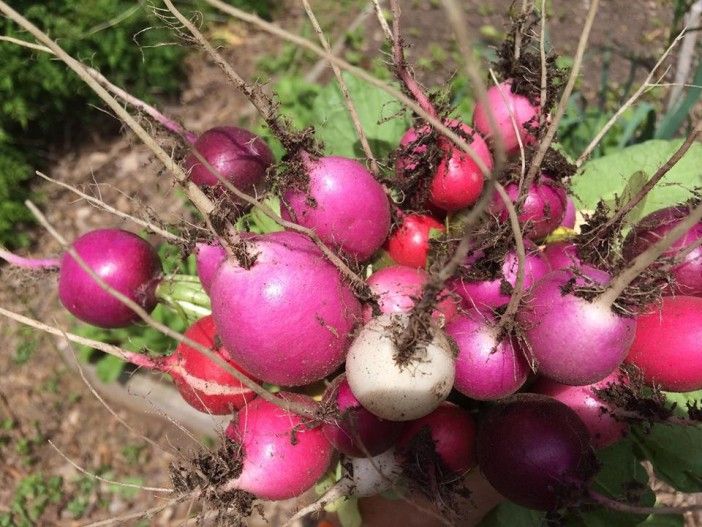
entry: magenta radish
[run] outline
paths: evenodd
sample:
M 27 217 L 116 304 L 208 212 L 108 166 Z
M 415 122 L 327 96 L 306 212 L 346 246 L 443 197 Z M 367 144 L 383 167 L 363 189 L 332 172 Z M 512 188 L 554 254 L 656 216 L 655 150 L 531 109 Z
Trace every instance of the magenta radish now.
M 565 404 L 576 413 L 587 427 L 593 444 L 597 448 L 604 448 L 616 442 L 622 438 L 628 428 L 626 424 L 616 419 L 612 414 L 612 409 L 604 402 L 597 397 L 596 390 L 605 389 L 613 384 L 625 383 L 623 375 L 619 371 L 615 372 L 597 383 L 585 386 L 568 386 L 542 377 L 535 384 L 530 387 L 530 391 L 549 396 Z
M 567 205 L 567 197 L 564 189 L 551 179 L 542 175 L 538 182 L 533 183 L 526 192 L 526 197 L 521 203 L 517 204 L 519 197 L 519 185 L 515 183 L 510 183 L 505 186 L 506 191 L 512 201 L 517 205 L 518 219 L 523 228 L 524 235 L 534 240 L 541 240 L 558 227 L 563 221 Z M 502 221 L 508 221 L 507 211 L 500 196 L 496 192 L 491 205 L 491 210 Z
M 636 317 L 636 335 L 626 360 L 640 369 L 647 383 L 658 386 L 667 391 L 680 392 L 688 392 L 702 389 L 702 349 L 699 345 L 702 341 L 702 298 L 687 296 L 663 297 L 660 306 L 653 306 L 646 312 Z
M 578 255 L 578 247 L 572 241 L 562 241 L 546 245 L 542 252 L 543 256 L 550 266 L 552 270 L 559 270 L 578 269 L 583 265 Z
M 323 403 L 332 406 L 334 410 L 338 411 L 339 418 L 333 422 L 324 425 L 323 430 L 326 437 L 337 450 L 346 455 L 356 457 L 375 456 L 389 449 L 396 441 L 403 429 L 402 423 L 380 419 L 365 409 L 352 393 L 345 376 L 341 375 L 330 384 L 324 394 Z
M 445 232 L 445 226 L 430 216 L 419 214 L 403 214 L 401 218 L 401 224 L 390 236 L 387 241 L 387 249 L 390 256 L 397 264 L 412 267 L 425 269 L 430 248 L 429 242 L 432 231 L 439 232 Z
M 635 228 L 626 237 L 623 248 L 624 256 L 628 259 L 633 259 L 667 234 L 677 225 L 687 217 L 689 213 L 688 206 L 675 206 L 656 211 L 643 218 Z M 702 246 L 698 246 L 685 254 L 680 261 L 674 263 L 671 267 L 670 271 L 674 281 L 672 293 L 691 296 L 702 296 Z M 661 255 L 665 258 L 674 259 L 688 247 L 698 241 L 702 236 L 702 222 L 698 222 Z
M 536 141 L 534 133 L 539 124 L 539 109 L 538 104 L 534 104 L 526 97 L 513 92 L 511 81 L 507 81 L 488 89 L 486 103 L 489 107 L 496 122 L 497 130 L 501 138 L 505 149 L 508 154 L 519 152 L 519 137 L 525 146 L 532 144 Z M 493 137 L 493 132 L 485 105 L 479 101 L 474 108 L 473 122 L 474 128 L 489 140 Z
M 343 361 L 353 327 L 361 318 L 361 306 L 335 267 L 327 261 L 315 244 L 303 235 L 292 232 L 277 232 L 250 237 L 247 242 L 247 250 L 256 257 L 249 269 L 245 268 L 232 256 L 219 266 L 211 285 L 212 313 L 223 344 L 237 363 L 263 381 L 284 386 L 297 386 L 311 383 L 332 373 Z
M 531 289 L 517 315 L 517 319 L 525 336 L 528 351 L 536 362 L 537 372 L 560 383 L 572 385 L 588 385 L 602 380 L 615 370 L 625 358 L 634 338 L 636 323 L 634 319 L 618 315 L 612 309 L 611 304 L 598 297 L 591 300 L 578 296 L 572 292 L 572 288 L 585 287 L 593 284 L 582 277 L 575 277 L 569 272 L 561 270 L 546 275 Z M 610 279 L 608 273 L 584 266 L 580 270 L 586 272 L 589 279 L 600 285 L 606 285 Z
M 493 309 L 505 305 L 509 302 L 513 288 L 516 283 L 518 263 L 515 251 L 510 249 L 505 256 L 500 275 L 488 280 L 473 281 L 466 278 L 459 278 L 451 282 L 451 289 L 461 297 L 465 306 L 481 309 L 489 308 Z M 526 255 L 523 286 L 524 290 L 528 290 L 532 285 L 549 272 L 550 268 L 536 245 L 525 239 Z M 469 256 L 464 264 L 467 268 L 475 264 L 477 259 L 482 258 L 482 254 Z
M 561 222 L 561 226 L 571 229 L 574 229 L 576 224 L 576 215 L 577 213 L 574 201 L 573 201 L 572 197 L 568 196 L 566 198 L 566 206 L 563 218 Z
M 314 159 L 306 154 L 301 154 L 302 162 L 307 170 L 306 175 L 310 178 L 307 190 L 289 189 L 282 196 L 281 210 L 283 218 L 314 230 L 323 241 L 351 257 L 360 261 L 366 260 L 379 249 L 387 237 L 390 229 L 390 205 L 383 188 L 363 165 L 352 159 L 333 156 Z
M 220 126 L 208 130 L 201 134 L 192 147 L 226 180 L 238 189 L 248 194 L 252 194 L 263 185 L 267 169 L 274 163 L 274 157 L 270 149 L 263 139 L 245 129 L 232 126 Z M 191 181 L 200 186 L 215 186 L 221 183 L 216 176 L 191 153 L 185 160 L 185 167 L 190 173 Z
M 547 396 L 532 394 L 519 394 L 499 402 L 489 411 L 480 424 L 477 439 L 477 457 L 481 471 L 498 492 L 517 504 L 531 509 L 548 510 L 556 509 L 573 496 L 584 492 L 588 483 L 596 470 L 596 463 L 587 429 L 576 413 L 563 403 Z
M 226 258 L 227 254 L 224 248 L 216 241 L 211 243 L 196 243 L 196 267 L 197 273 L 204 290 L 209 293 L 214 276 L 219 266 Z
M 475 465 L 475 445 L 476 427 L 473 419 L 469 413 L 454 404 L 444 401 L 439 407 L 429 414 L 408 424 L 399 441 L 397 447 L 398 451 L 403 457 L 405 463 L 421 465 L 418 467 L 425 474 L 432 470 L 438 470 L 441 475 L 453 479 L 457 475 L 462 475 Z M 436 456 L 437 466 L 426 466 L 431 464 L 420 452 L 426 452 L 426 442 L 431 442 Z
M 267 500 L 281 500 L 298 496 L 310 488 L 324 475 L 330 464 L 333 450 L 323 433 L 321 427 L 312 427 L 299 416 L 259 398 L 246 405 L 237 413 L 225 432 L 226 438 L 240 448 L 243 465 L 240 475 L 223 486 L 222 490 L 241 490 L 254 494 L 257 498 Z M 281 399 L 315 407 L 314 400 L 299 394 L 280 392 Z
M 410 312 L 422 294 L 422 290 L 428 279 L 428 275 L 424 270 L 398 265 L 380 269 L 371 275 L 367 280 L 371 292 L 377 296 L 378 305 L 382 314 L 406 313 Z M 446 322 L 450 321 L 457 313 L 457 302 L 448 291 L 444 290 L 439 296 L 440 300 L 433 314 L 434 318 L 442 318 Z M 372 306 L 366 305 L 363 312 L 364 323 L 372 318 Z
M 454 388 L 470 398 L 480 400 L 493 400 L 503 398 L 516 392 L 524 383 L 530 370 L 522 351 L 518 348 L 514 339 L 501 335 L 495 317 L 491 312 L 470 309 L 458 315 L 445 327 L 445 333 L 453 339 L 458 349 Z
M 406 421 L 420 418 L 434 410 L 449 394 L 454 381 L 455 369 L 451 345 L 441 330 L 437 328 L 431 328 L 431 341 L 417 350 L 408 364 L 403 364 L 397 360 L 398 351 L 396 341 L 408 323 L 409 315 L 400 314 L 396 315 L 382 315 L 371 320 L 360 330 L 348 351 L 346 362 L 346 377 L 353 394 L 365 408 L 378 417 L 393 421 Z

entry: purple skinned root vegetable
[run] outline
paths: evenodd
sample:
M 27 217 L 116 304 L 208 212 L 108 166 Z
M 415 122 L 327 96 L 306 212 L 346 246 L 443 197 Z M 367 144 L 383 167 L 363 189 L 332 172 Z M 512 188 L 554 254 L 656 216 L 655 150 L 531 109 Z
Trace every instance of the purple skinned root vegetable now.
M 516 283 L 518 264 L 516 253 L 511 249 L 505 257 L 502 269 L 502 275 L 492 280 L 476 281 L 460 278 L 453 280 L 450 285 L 450 289 L 461 297 L 464 305 L 469 308 L 492 309 L 505 305 L 509 302 L 512 289 Z M 525 291 L 541 278 L 550 272 L 550 268 L 536 245 L 525 239 L 526 257 L 523 287 Z M 465 265 L 470 266 L 473 262 L 469 258 Z
M 257 254 L 254 263 L 247 270 L 231 257 L 220 265 L 211 285 L 212 312 L 223 344 L 237 363 L 263 381 L 284 386 L 296 386 L 309 384 L 332 373 L 343 361 L 353 327 L 361 318 L 361 306 L 336 268 L 328 262 L 315 244 L 303 235 L 292 232 L 277 232 L 250 238 L 247 244 L 251 254 Z
M 290 189 L 284 192 L 281 204 L 282 218 L 314 230 L 323 241 L 358 261 L 364 261 L 374 254 L 382 245 L 390 231 L 390 205 L 383 188 L 363 165 L 352 159 L 332 156 L 313 159 L 308 156 L 302 156 L 309 179 L 309 187 L 307 191 Z
M 538 373 L 560 383 L 571 385 L 588 385 L 604 379 L 622 363 L 634 339 L 636 324 L 634 318 L 626 318 L 615 313 L 611 306 L 597 298 L 590 301 L 565 291 L 574 287 L 584 287 L 591 284 L 582 277 L 575 278 L 570 272 L 561 270 L 546 275 L 528 293 L 517 315 L 517 320 L 524 334 L 527 350 L 535 361 Z M 585 266 L 580 269 L 586 272 L 589 279 L 600 285 L 608 284 L 610 277 L 607 273 Z
M 518 219 L 523 228 L 524 235 L 533 240 L 541 240 L 562 224 L 567 205 L 567 197 L 564 189 L 559 186 L 551 179 L 543 176 L 529 188 L 525 199 L 518 209 Z M 508 213 L 500 196 L 495 194 L 490 210 L 502 221 L 508 221 Z M 505 190 L 514 204 L 519 199 L 519 185 L 515 183 L 510 183 L 505 186 Z
M 489 88 L 487 92 L 487 101 L 496 122 L 498 131 L 502 139 L 506 151 L 509 155 L 519 151 L 519 136 L 525 146 L 534 143 L 536 139 L 530 131 L 538 125 L 539 106 L 531 103 L 525 96 L 513 93 L 511 82 L 507 81 Z M 475 105 L 473 117 L 473 124 L 476 130 L 489 140 L 492 138 L 492 129 L 486 108 L 480 102 Z M 514 121 L 517 126 L 515 131 Z
M 534 394 L 519 394 L 497 403 L 484 417 L 480 424 L 477 437 L 477 457 L 482 473 L 498 492 L 518 505 L 536 510 L 553 510 L 564 504 L 562 500 L 584 493 L 589 482 L 596 471 L 596 461 L 586 426 L 574 411 L 561 402 L 546 396 Z
M 656 211 L 643 218 L 635 228 L 626 237 L 623 247 L 623 255 L 629 260 L 633 259 L 662 238 L 690 214 L 687 206 L 673 206 Z M 689 251 L 680 263 L 673 265 L 670 271 L 674 281 L 673 290 L 668 293 L 691 296 L 702 296 L 702 245 Z M 690 229 L 667 250 L 663 253 L 662 258 L 674 258 L 688 246 L 693 244 L 702 237 L 702 221 Z
M 561 222 L 561 226 L 571 229 L 575 229 L 577 211 L 573 200 L 570 196 L 566 196 L 566 206 L 563 218 Z
M 243 192 L 250 194 L 263 184 L 267 169 L 274 163 L 274 155 L 263 139 L 247 130 L 231 126 L 222 126 L 209 129 L 199 136 L 193 147 L 204 158 L 232 185 Z M 191 152 L 184 162 L 186 170 L 190 170 L 190 179 L 199 186 L 213 186 L 221 184 L 216 175 L 211 173 Z
M 470 398 L 480 400 L 495 400 L 513 394 L 524 384 L 530 370 L 522 351 L 518 348 L 514 339 L 500 337 L 495 316 L 490 312 L 482 312 L 475 309 L 470 309 L 458 315 L 445 327 L 446 334 L 453 338 L 458 350 L 454 388 Z
M 161 278 L 162 269 L 160 260 L 154 248 L 146 241 L 133 233 L 118 229 L 98 229 L 85 234 L 75 241 L 72 247 L 89 267 L 109 286 L 128 297 L 149 312 L 156 306 L 156 288 Z M 67 251 L 61 259 L 59 278 L 59 297 L 63 306 L 81 321 L 103 328 L 116 328 L 128 326 L 141 319 L 138 315 L 119 300 L 104 290 L 81 266 Z
M 263 500 L 281 500 L 298 496 L 313 486 L 325 473 L 331 461 L 333 449 L 323 434 L 321 427 L 308 428 L 301 417 L 262 399 L 258 398 L 241 409 L 226 429 L 225 436 L 239 448 L 231 449 L 243 455 L 241 475 L 224 486 L 223 490 L 244 490 Z M 298 394 L 282 392 L 278 395 L 285 400 L 306 404 L 312 409 L 316 404 L 311 398 Z
M 209 294 L 212 281 L 220 264 L 226 259 L 227 254 L 224 248 L 218 242 L 204 243 L 197 242 L 196 245 L 196 267 L 197 273 L 204 290 Z
M 578 415 L 586 426 L 590 434 L 593 446 L 597 448 L 604 448 L 613 444 L 622 438 L 629 428 L 625 423 L 616 419 L 612 414 L 609 406 L 598 398 L 595 390 L 602 390 L 613 384 L 620 384 L 625 381 L 623 374 L 617 370 L 601 381 L 587 386 L 569 386 L 541 377 L 535 384 L 530 387 L 530 391 L 552 397 L 564 403 Z
M 475 465 L 475 448 L 476 426 L 474 421 L 469 413 L 452 403 L 444 402 L 431 413 L 424 417 L 408 423 L 406 428 L 398 442 L 397 447 L 398 452 L 404 459 L 404 463 L 419 463 L 423 466 L 417 467 L 424 473 L 433 470 L 448 470 L 449 474 L 442 475 L 453 480 L 456 475 L 462 475 Z M 424 466 L 431 463 L 420 453 L 425 450 L 427 441 L 433 442 L 434 450 L 439 462 L 437 467 Z
M 323 425 L 324 434 L 330 442 L 339 452 L 352 457 L 365 457 L 369 454 L 375 456 L 389 449 L 395 442 L 403 430 L 403 423 L 380 419 L 365 409 L 353 394 L 343 373 L 329 385 L 323 397 L 323 403 L 333 405 L 334 409 L 338 410 L 340 417 L 334 422 Z
M 543 256 L 546 260 L 553 271 L 558 270 L 565 270 L 573 268 L 578 269 L 583 265 L 577 254 L 578 248 L 573 242 L 567 241 L 564 241 L 546 245 L 542 252 Z
M 381 314 L 407 313 L 411 311 L 417 301 L 421 297 L 423 288 L 428 279 L 428 274 L 423 270 L 399 265 L 379 269 L 367 279 L 367 283 L 372 293 L 376 295 Z M 449 321 L 457 314 L 457 299 L 453 298 L 448 291 L 444 290 L 440 295 L 441 299 L 433 313 L 434 318 L 442 317 L 445 322 Z M 366 305 L 363 312 L 363 321 L 368 322 L 372 317 L 372 306 Z

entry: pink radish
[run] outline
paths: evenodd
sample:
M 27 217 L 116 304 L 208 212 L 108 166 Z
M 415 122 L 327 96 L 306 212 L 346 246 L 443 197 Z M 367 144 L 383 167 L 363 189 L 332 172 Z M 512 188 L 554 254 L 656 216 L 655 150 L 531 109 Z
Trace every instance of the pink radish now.
M 402 214 L 401 219 L 401 224 L 390 236 L 387 242 L 387 249 L 392 259 L 398 264 L 422 269 L 426 267 L 429 250 L 430 231 L 445 232 L 445 226 L 430 216 L 419 214 Z
M 542 253 L 552 270 L 560 270 L 577 269 L 581 267 L 582 263 L 578 255 L 578 248 L 573 242 L 567 241 L 563 241 L 546 245 Z
M 211 287 L 211 283 L 220 264 L 225 260 L 227 255 L 225 249 L 217 242 L 209 243 L 196 243 L 196 267 L 198 276 L 205 291 L 209 293 Z

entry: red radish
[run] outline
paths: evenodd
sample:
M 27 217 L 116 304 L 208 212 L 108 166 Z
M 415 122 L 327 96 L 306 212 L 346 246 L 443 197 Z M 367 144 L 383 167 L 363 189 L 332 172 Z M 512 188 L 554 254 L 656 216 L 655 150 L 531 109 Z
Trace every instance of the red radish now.
M 367 280 L 371 292 L 377 295 L 377 301 L 381 313 L 385 314 L 406 313 L 410 312 L 421 295 L 428 278 L 428 274 L 424 270 L 398 265 L 380 269 L 371 275 Z M 438 296 L 442 299 L 438 304 L 433 314 L 435 318 L 443 317 L 444 321 L 449 322 L 457 313 L 457 303 L 446 289 Z M 364 322 L 368 322 L 372 317 L 372 306 L 366 305 L 363 312 Z
M 567 197 L 564 189 L 559 186 L 550 178 L 542 176 L 538 182 L 533 183 L 527 191 L 526 199 L 517 206 L 519 223 L 523 226 L 524 234 L 532 240 L 541 240 L 558 227 L 563 220 L 567 204 Z M 508 213 L 500 196 L 496 192 L 490 209 L 502 221 L 508 221 Z M 515 183 L 509 183 L 504 188 L 512 201 L 516 204 L 519 197 L 519 185 Z
M 402 423 L 380 419 L 365 409 L 352 393 L 345 376 L 341 375 L 331 383 L 324 394 L 323 403 L 328 404 L 333 404 L 335 409 L 339 411 L 340 418 L 332 423 L 325 424 L 323 428 L 325 436 L 336 449 L 349 456 L 358 457 L 375 456 L 387 450 L 393 445 L 403 429 Z
M 419 463 L 424 472 L 433 468 L 424 466 L 426 460 L 416 453 L 426 447 L 420 442 L 430 440 L 440 463 L 439 469 L 444 469 L 455 475 L 462 475 L 475 465 L 475 445 L 476 427 L 473 419 L 469 413 L 454 404 L 444 401 L 439 407 L 429 414 L 408 424 L 398 443 L 398 451 L 403 455 L 406 463 Z
M 505 256 L 501 274 L 492 280 L 472 281 L 465 278 L 458 278 L 451 283 L 451 289 L 461 297 L 465 306 L 481 309 L 489 308 L 493 309 L 507 304 L 510 300 L 512 289 L 516 283 L 518 264 L 516 253 L 511 249 Z M 550 271 L 548 264 L 543 257 L 537 246 L 525 239 L 526 255 L 523 286 L 524 290 L 528 290 L 536 282 Z M 474 264 L 479 259 L 483 257 L 482 253 L 469 256 L 464 265 L 468 267 Z
M 234 258 L 227 259 L 220 265 L 211 285 L 212 311 L 222 342 L 237 363 L 263 381 L 284 386 L 297 386 L 311 383 L 332 373 L 343 361 L 354 324 L 361 319 L 361 306 L 336 268 L 328 262 L 315 244 L 303 235 L 292 232 L 277 232 L 253 236 L 247 240 L 247 249 L 255 258 L 250 268 L 245 268 Z
M 157 304 L 155 292 L 161 277 L 162 267 L 157 253 L 149 243 L 135 234 L 121 229 L 98 229 L 84 234 L 73 243 L 72 247 L 87 265 L 108 285 L 136 302 L 149 313 Z M 119 300 L 104 290 L 81 266 L 67 251 L 61 258 L 59 280 L 59 297 L 64 307 L 80 320 L 99 327 L 110 328 L 126 327 L 139 320 L 139 316 Z
M 678 296 L 676 297 L 664 297 L 660 306 L 653 307 L 636 318 L 636 335 L 626 360 L 641 370 L 647 383 L 658 386 L 664 390 L 676 392 L 687 392 L 702 389 L 702 297 Z
M 237 413 L 225 432 L 227 438 L 240 447 L 243 464 L 241 474 L 224 486 L 222 490 L 238 489 L 254 494 L 257 498 L 267 500 L 281 500 L 298 496 L 314 485 L 325 473 L 330 463 L 333 450 L 323 433 L 321 427 L 311 427 L 299 416 L 259 398 L 246 405 Z M 304 395 L 282 392 L 278 395 L 284 400 L 307 404 L 312 408 L 316 403 Z
M 598 398 L 595 391 L 604 389 L 613 384 L 619 384 L 625 381 L 621 372 L 617 371 L 600 381 L 586 386 L 568 386 L 542 377 L 531 387 L 530 391 L 552 397 L 564 403 L 576 413 L 587 427 L 591 437 L 593 445 L 597 448 L 604 448 L 616 442 L 622 438 L 628 428 L 625 423 L 618 420 L 611 414 L 610 407 Z
M 484 175 L 479 166 L 471 157 L 445 138 L 440 136 L 437 141 L 442 154 L 431 180 L 429 200 L 435 206 L 446 211 L 455 211 L 473 204 L 480 196 L 484 182 Z M 430 127 L 423 126 L 418 129 L 412 128 L 405 133 L 400 142 L 400 146 L 410 149 L 410 153 L 400 156 L 396 165 L 397 177 L 401 179 L 406 178 L 406 172 L 415 169 L 418 163 L 413 159 L 428 153 L 426 142 L 430 140 Z M 477 157 L 482 161 L 488 170 L 492 170 L 493 162 L 489 149 L 483 138 L 466 124 L 454 119 L 447 119 L 445 124 L 465 138 Z
M 219 266 L 226 258 L 227 254 L 224 248 L 217 242 L 210 243 L 196 243 L 196 267 L 198 276 L 205 291 L 209 293 L 211 287 L 211 283 Z
M 537 370 L 540 374 L 564 384 L 575 385 L 588 385 L 604 379 L 618 367 L 626 356 L 634 337 L 636 323 L 634 319 L 621 316 L 615 313 L 610 305 L 599 298 L 588 300 L 572 293 L 573 288 L 592 285 L 582 277 L 575 277 L 567 271 L 559 270 L 546 275 L 530 291 L 524 301 L 524 305 L 517 314 L 517 319 L 524 333 L 528 349 L 537 364 Z M 609 284 L 610 276 L 606 273 L 583 265 L 580 270 L 587 273 L 587 278 L 600 285 Z
M 519 151 L 519 136 L 525 146 L 535 143 L 534 129 L 539 126 L 539 107 L 531 102 L 527 97 L 514 93 L 512 89 L 512 82 L 508 80 L 496 86 L 489 88 L 487 92 L 487 104 L 490 108 L 507 153 L 514 153 Z M 475 129 L 483 135 L 488 140 L 493 136 L 487 111 L 482 103 L 478 102 L 474 108 L 473 122 Z
M 449 394 L 454 381 L 455 374 L 453 353 L 450 343 L 440 329 L 431 327 L 431 341 L 416 351 L 416 356 L 407 364 L 398 361 L 396 340 L 408 323 L 409 314 L 382 315 L 371 320 L 361 329 L 349 349 L 346 361 L 346 377 L 353 393 L 363 406 L 378 417 L 394 421 L 406 421 L 420 418 L 434 410 Z
M 662 238 L 689 215 L 689 209 L 685 206 L 675 206 L 656 211 L 643 218 L 635 228 L 630 232 L 625 240 L 623 248 L 624 256 L 628 259 L 633 259 L 653 244 Z M 674 264 L 670 271 L 674 280 L 674 285 L 672 293 L 683 295 L 702 296 L 702 246 L 698 246 L 687 253 L 681 261 Z M 670 248 L 663 253 L 663 257 L 672 259 L 702 237 L 702 222 L 699 222 L 680 238 L 672 244 Z
M 390 229 L 390 205 L 383 188 L 366 168 L 355 160 L 333 156 L 314 159 L 306 154 L 300 154 L 309 178 L 309 187 L 307 191 L 294 189 L 289 189 L 283 194 L 281 208 L 283 218 L 314 230 L 324 242 L 338 249 L 347 255 L 360 261 L 366 260 L 379 249 L 387 237 Z
M 263 139 L 245 129 L 231 126 L 223 126 L 210 129 L 200 135 L 192 147 L 206 160 L 228 181 L 239 190 L 249 194 L 254 193 L 256 189 L 261 187 L 268 168 L 274 163 L 274 157 L 270 149 Z M 211 173 L 192 153 L 185 159 L 185 168 L 190 171 L 190 179 L 199 186 L 213 186 L 221 184 L 216 175 Z
M 513 339 L 501 335 L 493 313 L 470 309 L 455 317 L 445 328 L 446 333 L 454 340 L 458 349 L 458 355 L 456 359 L 456 374 L 454 388 L 468 397 L 479 400 L 493 400 L 503 398 L 517 391 L 524 383 L 530 370 L 525 358 Z
M 566 206 L 563 218 L 561 222 L 561 226 L 567 228 L 574 229 L 576 222 L 576 213 L 577 213 L 574 201 L 573 201 L 572 197 L 568 196 L 566 198 Z
M 436 231 L 445 232 L 445 226 L 430 216 L 419 214 L 402 215 L 402 223 L 390 236 L 387 242 L 387 249 L 392 259 L 400 265 L 425 269 L 429 250 L 429 242 L 432 230 Z
M 517 504 L 531 509 L 552 510 L 562 505 L 563 499 L 584 491 L 597 468 L 587 429 L 576 413 L 561 402 L 546 396 L 534 394 L 519 394 L 499 402 L 489 411 L 480 424 L 477 439 L 477 459 L 482 472 L 498 492 Z
M 578 269 L 583 265 L 578 255 L 578 248 L 573 242 L 567 241 L 564 241 L 546 245 L 542 253 L 552 270 L 559 270 Z
M 256 394 L 233 376 L 199 351 L 184 343 L 180 343 L 173 354 L 166 358 L 164 370 L 171 375 L 180 394 L 187 403 L 200 411 L 218 415 L 231 414 L 255 398 Z M 214 322 L 211 316 L 205 316 L 187 329 L 184 335 L 210 349 L 228 363 L 248 377 L 252 377 L 230 359 L 226 351 L 219 343 Z

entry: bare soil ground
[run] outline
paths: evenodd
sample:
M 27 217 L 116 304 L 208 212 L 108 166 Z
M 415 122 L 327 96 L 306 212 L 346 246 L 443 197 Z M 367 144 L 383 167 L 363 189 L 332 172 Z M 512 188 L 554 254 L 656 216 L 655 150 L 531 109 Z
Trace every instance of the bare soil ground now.
M 125 525 L 184 525 L 189 503 L 171 504 L 143 519 L 127 515 L 165 504 L 168 496 L 115 485 L 87 477 L 77 466 L 107 479 L 155 487 L 169 487 L 168 464 L 197 444 L 170 421 L 152 411 L 145 413 L 132 410 L 114 400 L 109 400 L 110 411 L 96 398 L 77 371 L 63 341 L 25 330 L 5 319 L 0 319 L 3 348 L 0 356 L 0 513 L 23 508 L 28 520 L 20 525 L 84 525 L 101 519 L 122 517 Z M 166 222 L 183 220 L 182 198 L 145 149 L 132 136 L 108 137 L 87 131 L 84 140 L 69 151 L 58 152 L 50 176 L 83 188 L 119 209 L 139 216 L 147 207 Z M 626 82 L 631 56 L 640 57 L 646 65 L 659 53 L 667 34 L 671 8 L 649 0 L 603 0 L 583 69 L 584 92 L 592 95 L 598 86 L 604 48 L 613 48 L 611 82 Z M 218 124 L 237 122 L 248 106 L 213 65 L 196 52 L 188 60 L 188 74 L 180 100 L 165 104 L 165 109 L 196 131 Z M 453 42 L 442 10 L 435 1 L 404 1 L 404 22 L 412 59 L 428 58 L 418 70 L 426 85 L 442 84 L 456 68 L 450 57 L 443 61 L 438 50 L 453 50 Z M 69 329 L 72 323 L 57 301 L 54 275 L 29 275 L 4 268 L 0 291 L 1 305 Z M 53 184 L 36 182 L 39 205 L 62 234 L 70 239 L 92 228 L 110 226 L 133 227 L 93 207 Z M 282 47 L 270 37 L 237 23 L 221 24 L 227 35 L 226 55 L 242 74 L 251 76 L 260 57 L 278 52 Z M 571 55 L 576 46 L 588 1 L 555 2 L 550 23 L 550 37 L 561 54 Z M 500 32 L 510 1 L 472 0 L 464 2 L 471 30 L 477 35 L 486 34 L 488 25 Z M 432 521 L 412 510 L 406 518 L 396 507 L 387 511 L 366 503 L 366 525 L 430 525 Z M 345 2 L 341 9 L 332 2 L 319 2 L 318 13 L 337 36 L 357 13 L 354 2 Z M 289 0 L 279 12 L 277 22 L 295 31 L 302 27 L 305 17 L 298 4 Z M 383 38 L 373 18 L 368 19 L 361 51 L 366 56 L 375 56 Z M 57 254 L 60 246 L 40 229 L 34 231 L 36 253 Z M 63 477 L 63 489 L 53 492 L 51 476 Z M 47 506 L 39 518 L 31 517 L 42 501 Z M 279 525 L 273 510 L 269 525 Z

